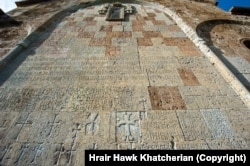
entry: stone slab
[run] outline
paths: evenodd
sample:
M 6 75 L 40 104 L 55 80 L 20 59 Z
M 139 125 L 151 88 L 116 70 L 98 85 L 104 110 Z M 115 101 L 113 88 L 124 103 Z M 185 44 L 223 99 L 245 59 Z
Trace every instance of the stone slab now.
M 186 69 L 180 68 L 182 69 L 178 69 L 178 71 L 180 75 L 180 78 L 181 76 L 183 82 L 185 86 L 197 85 L 201 85 L 200 84 L 198 80 L 194 74 L 193 73 L 191 69 Z
M 231 127 L 230 123 L 227 119 L 222 113 L 219 109 L 209 109 L 207 110 L 201 110 L 201 112 L 209 129 L 211 132 L 214 139 L 219 138 L 234 138 L 235 136 L 233 129 Z
M 152 143 L 156 144 L 159 142 L 165 142 L 167 146 L 171 141 L 171 147 L 173 150 L 174 143 L 178 141 L 180 141 L 184 139 L 175 111 L 169 110 L 170 111 L 163 110 L 165 111 L 159 110 L 150 110 L 152 111 L 147 111 L 146 118 L 142 120 L 141 126 L 142 134 L 142 141 L 149 144 Z
M 206 140 L 207 144 L 209 148 L 210 149 L 214 149 L 214 150 L 218 149 L 229 150 L 246 149 L 246 150 L 248 149 L 245 140 L 241 139 L 217 139 L 209 140 L 210 139 Z
M 185 104 L 181 96 L 177 87 L 163 87 L 149 86 L 148 89 L 152 107 L 153 110 L 173 110 L 186 109 Z
M 208 138 L 212 138 L 212 135 L 207 126 L 200 111 L 198 110 L 188 110 L 184 111 L 182 110 L 178 110 L 177 113 L 178 118 L 183 132 L 184 134 L 185 141 L 191 141 L 200 140 L 204 140 Z

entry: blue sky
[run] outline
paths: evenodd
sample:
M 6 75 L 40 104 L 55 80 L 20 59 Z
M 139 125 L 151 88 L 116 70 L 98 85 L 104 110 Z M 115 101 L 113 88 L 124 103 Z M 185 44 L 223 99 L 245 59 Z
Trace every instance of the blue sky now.
M 250 0 L 217 0 L 217 2 L 219 2 L 218 6 L 223 9 L 227 11 L 233 6 L 249 7 L 250 7 Z
M 7 12 L 15 8 L 16 8 L 16 6 L 15 1 L 19 1 L 17 0 L 0 0 L 0 8 L 5 12 Z
M 250 0 L 216 0 L 219 2 L 218 6 L 223 9 L 227 11 L 233 6 L 241 6 L 250 7 Z M 5 12 L 7 12 L 15 8 L 16 8 L 16 6 L 14 2 L 19 0 L 0 0 L 0 8 Z

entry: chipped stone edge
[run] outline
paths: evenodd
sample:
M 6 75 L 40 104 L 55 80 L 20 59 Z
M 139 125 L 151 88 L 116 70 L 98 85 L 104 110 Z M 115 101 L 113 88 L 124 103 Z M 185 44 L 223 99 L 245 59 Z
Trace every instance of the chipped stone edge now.
M 150 5 L 156 9 L 160 9 L 161 10 L 170 16 L 177 24 L 188 37 L 200 50 L 209 60 L 211 64 L 213 64 L 217 70 L 229 84 L 234 90 L 248 108 L 250 109 L 250 94 L 243 84 L 239 81 L 236 77 L 225 65 L 209 47 L 207 46 L 205 41 L 197 35 L 196 31 L 191 28 L 181 17 L 177 15 L 177 13 L 167 7 L 163 6 L 158 3 L 145 3 L 145 5 Z

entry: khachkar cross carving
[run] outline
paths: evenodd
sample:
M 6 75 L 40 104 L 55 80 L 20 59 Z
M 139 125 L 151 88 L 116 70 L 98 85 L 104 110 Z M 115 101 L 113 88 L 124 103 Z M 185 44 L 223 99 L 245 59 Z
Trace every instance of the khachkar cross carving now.
M 140 99 L 139 103 L 142 103 L 143 109 L 144 110 L 146 110 L 146 104 L 147 100 L 143 97 L 145 96 L 141 96 L 141 101 Z
M 85 134 L 93 134 L 98 131 L 97 130 L 97 129 L 99 126 L 98 113 L 91 112 L 93 113 L 89 113 L 87 116 L 88 121 L 85 126 Z
M 40 136 L 42 136 L 46 137 L 51 136 L 53 132 L 52 132 L 54 128 L 54 134 L 58 134 L 58 132 L 60 129 L 61 120 L 58 121 L 57 119 L 56 121 L 58 114 L 54 114 L 54 116 L 52 120 L 53 121 L 48 121 L 43 127 L 41 133 L 40 131 Z
M 122 119 L 117 118 L 117 127 L 118 129 L 122 127 L 123 125 L 125 133 L 125 136 L 122 137 L 123 141 L 129 142 L 131 141 L 135 141 L 137 137 L 132 135 L 132 130 L 135 130 L 136 133 L 140 132 L 136 130 L 140 130 L 138 128 L 137 121 L 139 120 L 132 120 L 131 115 L 132 117 L 132 113 L 124 112 L 126 113 L 122 113 Z
M 0 124 L 0 129 L 4 129 L 7 128 L 6 122 L 8 121 L 6 120 L 5 120 L 1 123 Z

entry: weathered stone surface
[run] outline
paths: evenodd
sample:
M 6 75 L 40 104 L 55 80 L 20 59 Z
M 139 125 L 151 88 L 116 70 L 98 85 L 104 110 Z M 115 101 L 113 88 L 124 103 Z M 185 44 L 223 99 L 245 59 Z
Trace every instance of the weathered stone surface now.
M 173 19 L 161 10 L 150 5 L 132 4 L 137 11 L 122 21 L 105 22 L 105 17 L 98 15 L 99 5 L 82 8 L 70 12 L 39 30 L 40 36 L 34 40 L 30 47 L 19 54 L 17 58 L 0 71 L 0 165 L 84 165 L 84 150 L 89 149 L 156 149 L 168 150 L 181 149 L 249 149 L 250 144 L 249 133 L 249 109 L 215 68 L 178 26 Z M 203 19 L 202 14 L 197 14 L 203 4 L 203 8 L 207 13 L 212 8 L 221 14 L 215 7 L 204 8 L 211 3 L 192 2 L 193 6 L 185 1 L 173 1 L 165 0 L 160 3 L 169 2 L 167 6 L 172 5 L 184 19 L 195 13 L 195 19 L 189 19 L 188 24 Z M 20 14 L 20 19 L 26 18 L 32 25 L 37 19 L 37 24 L 45 20 L 61 7 L 67 7 L 54 1 L 26 9 L 40 12 L 46 10 L 51 14 L 40 16 L 36 19 Z M 228 60 L 240 69 L 241 73 L 247 76 L 247 61 L 232 55 Z M 24 37 L 23 29 L 19 29 L 20 37 Z M 13 42 L 4 42 L 9 49 Z M 219 24 L 214 30 L 222 31 Z M 83 1 L 75 0 L 70 6 L 74 4 Z M 16 29 L 10 26 L 10 30 Z M 22 11 L 16 9 L 17 13 Z M 179 11 L 184 7 L 188 8 Z
M 207 144 L 210 150 L 211 149 L 222 149 L 226 150 L 235 149 L 248 149 L 248 145 L 246 144 L 245 140 L 239 139 L 226 139 L 220 140 L 222 139 L 217 139 L 209 140 L 210 139 L 206 140 Z
M 181 127 L 184 134 L 184 137 L 186 141 L 204 140 L 208 138 L 211 138 L 212 136 L 211 131 L 210 133 L 209 129 L 205 123 L 201 113 L 199 112 L 201 111 L 193 110 L 185 110 L 187 111 L 178 110 L 177 113 L 178 118 L 180 122 Z
M 231 128 L 230 124 L 226 118 L 223 115 L 220 111 L 221 110 L 212 109 L 210 110 L 201 110 L 201 112 L 212 134 L 213 138 L 234 138 L 234 132 Z
M 183 100 L 182 99 L 181 95 L 180 95 L 177 87 L 153 87 L 149 86 L 148 89 L 150 97 L 152 108 L 154 110 L 172 110 L 185 109 L 185 105 Z
M 199 85 L 199 82 L 193 73 L 191 69 L 178 69 L 178 71 L 180 75 L 180 77 L 181 77 L 184 84 L 186 86 Z
M 197 140 L 193 141 L 177 142 L 176 145 L 176 149 L 179 150 L 198 150 L 196 149 L 201 150 L 209 150 L 209 146 L 208 146 L 207 142 L 206 142 L 202 140 L 199 141 Z
M 170 142 L 171 144 L 171 149 L 174 149 L 173 145 L 177 142 L 175 141 L 179 141 L 183 140 L 183 135 L 176 115 L 175 111 L 169 111 L 153 110 L 147 112 L 146 117 L 143 121 L 142 119 L 141 127 L 142 131 L 142 139 L 143 143 L 152 143 L 156 144 L 159 142 L 165 142 L 167 146 Z

